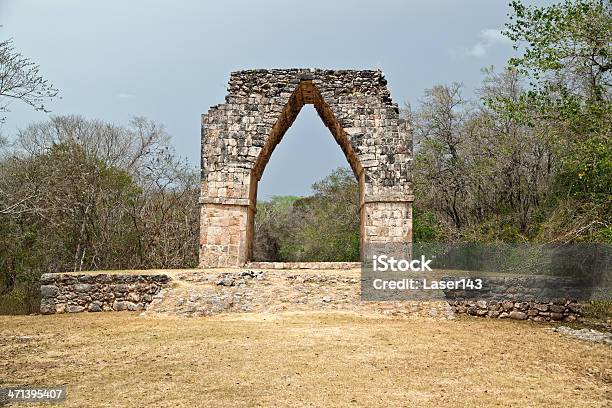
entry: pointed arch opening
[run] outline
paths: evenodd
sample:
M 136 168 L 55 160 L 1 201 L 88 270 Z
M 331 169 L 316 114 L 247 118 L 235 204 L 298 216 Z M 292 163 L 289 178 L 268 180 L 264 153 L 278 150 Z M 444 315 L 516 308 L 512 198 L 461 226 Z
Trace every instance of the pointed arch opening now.
M 311 80 L 301 80 L 289 99 L 271 130 L 250 172 L 248 217 L 247 218 L 247 238 L 246 257 L 248 262 L 253 260 L 254 236 L 254 227 L 257 208 L 257 199 L 258 185 L 263 175 L 265 169 L 274 151 L 305 105 L 309 104 L 313 105 L 319 117 L 330 132 L 336 142 L 340 147 L 358 183 L 359 189 L 359 219 L 360 251 L 362 246 L 364 226 L 363 217 L 364 187 L 364 170 L 351 144 L 348 136 L 319 91 Z

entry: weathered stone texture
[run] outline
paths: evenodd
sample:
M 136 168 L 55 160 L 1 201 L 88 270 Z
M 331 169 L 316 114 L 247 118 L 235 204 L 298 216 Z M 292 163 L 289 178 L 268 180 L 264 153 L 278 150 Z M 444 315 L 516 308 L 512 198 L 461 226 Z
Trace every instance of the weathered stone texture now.
M 564 308 L 552 302 L 550 307 L 547 303 L 559 299 L 588 299 L 580 282 L 568 277 L 537 275 L 502 275 L 500 276 L 483 276 L 479 278 L 482 282 L 482 288 L 475 290 L 467 290 L 454 289 L 445 291 L 446 298 L 453 300 L 480 300 L 497 301 L 511 309 L 514 302 L 535 302 L 536 307 L 543 308 L 542 312 L 562 312 Z M 445 279 L 454 280 L 460 278 L 469 279 L 465 277 L 453 277 Z
M 450 290 L 445 292 L 446 297 L 456 313 L 493 318 L 540 321 L 561 321 L 572 322 L 580 319 L 582 315 L 582 309 L 576 299 L 581 299 L 579 286 L 572 279 L 564 277 L 527 275 L 523 276 L 488 276 L 482 278 L 482 290 Z
M 380 71 L 362 70 L 280 69 L 239 71 L 231 74 L 225 103 L 212 107 L 202 118 L 202 177 L 201 200 L 202 208 L 200 265 L 204 267 L 240 266 L 250 259 L 252 244 L 252 229 L 257 192 L 257 184 L 274 149 L 293 122 L 304 104 L 314 104 L 319 115 L 343 151 L 360 185 L 362 213 L 362 245 L 369 240 L 380 242 L 411 241 L 411 207 L 412 197 L 410 175 L 412 140 L 408 125 L 400 119 L 398 105 L 392 102 L 385 77 Z
M 459 314 L 467 314 L 475 316 L 504 319 L 507 318 L 516 320 L 549 321 L 560 321 L 573 322 L 581 319 L 582 313 L 580 304 L 570 299 L 559 299 L 554 301 L 538 301 L 527 302 L 510 300 L 498 301 L 451 300 L 449 303 L 455 312 Z
M 41 306 L 40 310 L 42 314 L 90 312 L 130 310 L 144 310 L 154 297 L 169 280 L 168 275 L 123 275 L 101 274 L 44 274 L 41 278 Z
M 407 242 L 412 242 L 412 213 L 411 202 L 366 202 L 364 206 L 365 216 L 365 238 L 371 243 L 381 243 L 398 242 L 402 243 Z
M 247 253 L 247 237 L 245 233 L 248 223 L 248 215 L 249 207 L 245 206 L 228 204 L 224 205 L 218 204 L 203 204 L 201 210 L 201 223 L 200 244 L 201 248 L 207 248 L 200 253 L 200 264 L 214 267 L 228 265 L 233 265 L 237 259 L 246 259 Z

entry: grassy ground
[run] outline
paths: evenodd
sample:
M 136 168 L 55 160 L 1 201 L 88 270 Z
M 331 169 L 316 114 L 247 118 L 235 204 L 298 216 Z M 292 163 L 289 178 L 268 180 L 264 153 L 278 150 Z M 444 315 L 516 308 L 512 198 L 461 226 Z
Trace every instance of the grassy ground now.
M 85 407 L 301 406 L 462 407 L 605 407 L 612 403 L 612 353 L 609 346 L 582 342 L 553 333 L 546 326 L 521 322 L 469 318 L 446 321 L 423 319 L 395 319 L 342 312 L 317 312 L 220 315 L 212 318 L 148 317 L 123 312 L 112 313 L 41 316 L 0 316 L 0 385 L 34 384 L 51 386 L 66 384 L 69 397 L 62 407 Z

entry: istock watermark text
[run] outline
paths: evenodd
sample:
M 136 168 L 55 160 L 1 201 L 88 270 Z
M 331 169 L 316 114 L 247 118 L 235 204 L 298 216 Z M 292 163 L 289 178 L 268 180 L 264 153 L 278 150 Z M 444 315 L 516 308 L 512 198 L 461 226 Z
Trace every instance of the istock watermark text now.
M 390 257 L 386 255 L 373 255 L 373 272 L 384 272 L 388 271 L 395 272 L 418 271 L 422 272 L 427 271 L 433 271 L 429 265 L 433 261 L 430 259 L 426 259 L 423 255 L 418 259 L 409 260 L 405 259 L 396 259 L 392 256 Z

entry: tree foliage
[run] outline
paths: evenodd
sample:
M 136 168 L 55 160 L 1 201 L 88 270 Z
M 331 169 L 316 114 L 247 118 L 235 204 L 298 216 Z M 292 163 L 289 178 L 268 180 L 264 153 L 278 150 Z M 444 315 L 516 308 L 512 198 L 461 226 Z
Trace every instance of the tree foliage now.
M 612 60 L 612 7 L 609 0 L 567 0 L 561 3 L 547 7 L 527 7 L 516 1 L 511 4 L 513 13 L 507 26 L 506 34 L 515 41 L 517 49 L 523 49 L 522 55 L 510 60 L 510 64 L 518 69 L 529 81 L 529 87 L 518 103 L 508 103 L 502 106 L 525 122 L 526 111 L 534 118 L 529 121 L 533 127 L 543 129 L 551 140 L 551 150 L 556 157 L 554 190 L 557 205 L 568 207 L 563 201 L 571 200 L 574 210 L 571 217 L 573 221 L 565 234 L 571 239 L 604 239 L 611 234 L 612 176 Z
M 41 75 L 39 65 L 35 63 L 18 52 L 14 49 L 13 40 L 8 40 L 0 41 L 0 114 L 9 111 L 8 107 L 12 101 L 20 101 L 38 110 L 47 112 L 43 101 L 58 96 L 58 90 Z M 4 120 L 4 117 L 0 117 L 0 122 Z
M 321 181 L 312 185 L 313 195 L 308 197 L 274 197 L 271 201 L 258 203 L 258 210 L 256 218 L 254 256 L 255 260 L 278 261 L 359 261 L 359 188 L 354 176 L 349 169 L 339 168 Z
M 467 100 L 463 97 L 461 84 L 440 85 L 428 90 L 416 110 L 408 113 L 415 129 L 416 147 L 414 174 L 417 207 L 434 213 L 443 225 L 446 240 L 525 242 L 611 241 L 612 143 L 612 110 L 610 88 L 610 45 L 612 41 L 612 21 L 609 1 L 578 0 L 542 7 L 524 6 L 519 0 L 511 3 L 512 12 L 505 34 L 514 41 L 518 55 L 509 61 L 509 66 L 500 73 L 490 68 L 484 69 L 484 82 L 473 99 Z
M 322 180 L 312 185 L 313 194 L 307 197 L 277 196 L 268 201 L 258 201 L 255 222 L 254 249 L 254 259 L 264 261 L 349 261 L 356 262 L 360 260 L 360 236 L 359 185 L 350 168 L 338 168 Z M 415 242 L 433 242 L 442 237 L 442 227 L 433 212 L 415 209 L 413 213 L 413 238 Z
M 565 0 L 559 3 L 544 7 L 526 6 L 515 0 L 510 5 L 512 11 L 504 33 L 515 43 L 515 50 L 522 50 L 522 55 L 512 58 L 509 62 L 511 66 L 518 68 L 523 75 L 532 80 L 531 86 L 549 98 L 552 93 L 562 101 L 566 98 L 578 98 L 584 101 L 602 101 L 610 96 L 611 75 L 612 31 L 612 8 L 609 0 Z
M 6 296 L 24 296 L 32 301 L 19 306 L 36 310 L 36 296 L 25 296 L 24 292 L 37 291 L 37 279 L 42 273 L 102 269 L 135 269 L 192 267 L 197 265 L 198 219 L 198 199 L 199 186 L 196 172 L 176 157 L 169 145 L 169 137 L 161 126 L 143 118 L 134 118 L 127 128 L 73 116 L 53 118 L 49 121 L 32 125 L 20 132 L 16 148 L 0 160 L 0 291 Z

